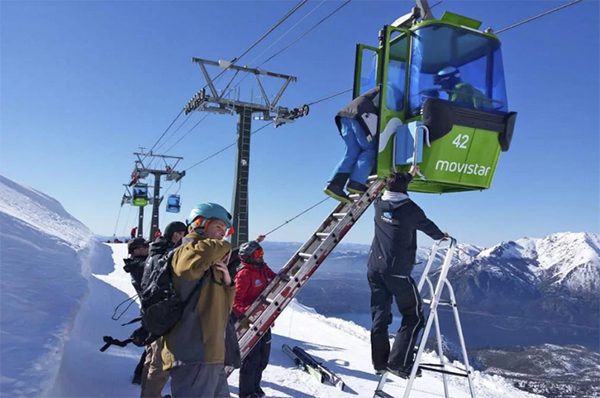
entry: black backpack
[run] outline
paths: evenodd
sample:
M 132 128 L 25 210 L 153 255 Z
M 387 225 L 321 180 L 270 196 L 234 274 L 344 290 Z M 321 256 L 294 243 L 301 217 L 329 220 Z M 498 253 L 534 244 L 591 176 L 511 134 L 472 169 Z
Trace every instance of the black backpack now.
M 170 331 L 182 317 L 185 307 L 202 285 L 210 273 L 206 272 L 184 301 L 174 289 L 172 277 L 173 270 L 171 264 L 174 250 L 160 256 L 157 260 L 153 255 L 148 261 L 144 269 L 139 297 L 141 304 L 142 316 L 125 324 L 129 324 L 141 320 L 142 325 L 132 333 L 127 340 L 117 340 L 111 336 L 103 336 L 104 345 L 100 349 L 103 353 L 112 345 L 123 347 L 130 343 L 140 347 L 148 345 L 155 341 Z
M 142 326 L 151 334 L 158 337 L 164 335 L 170 331 L 182 317 L 184 309 L 190 300 L 198 290 L 206 277 L 201 278 L 187 298 L 183 300 L 174 288 L 172 277 L 173 270 L 171 265 L 174 249 L 158 259 L 158 261 L 149 261 L 143 280 L 141 292 L 139 296 L 141 304 L 142 317 L 141 315 Z

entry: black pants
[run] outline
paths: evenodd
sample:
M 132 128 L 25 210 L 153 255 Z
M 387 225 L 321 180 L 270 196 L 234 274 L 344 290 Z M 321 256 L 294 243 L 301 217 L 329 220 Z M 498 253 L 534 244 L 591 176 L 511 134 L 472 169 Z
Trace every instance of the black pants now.
M 262 377 L 262 373 L 267 366 L 269 361 L 271 346 L 271 331 L 269 329 L 253 349 L 248 354 L 242 362 L 239 379 L 239 396 L 240 398 L 259 392 L 260 384 Z
M 424 324 L 424 318 L 422 310 L 422 302 L 415 282 L 410 275 L 385 274 L 369 270 L 367 275 L 371 293 L 371 302 L 372 320 L 371 337 L 372 359 L 375 369 L 383 369 L 387 366 L 398 369 L 412 366 L 414 359 L 414 348 L 421 330 Z M 389 343 L 388 326 L 392 322 L 391 305 L 393 297 L 402 316 L 401 326 L 396 335 L 391 352 Z

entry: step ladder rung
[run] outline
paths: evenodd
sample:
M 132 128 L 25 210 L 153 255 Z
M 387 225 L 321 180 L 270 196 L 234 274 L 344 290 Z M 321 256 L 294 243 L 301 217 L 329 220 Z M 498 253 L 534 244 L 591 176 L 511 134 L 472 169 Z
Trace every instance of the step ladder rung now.
M 305 259 L 309 259 L 313 257 L 315 255 L 308 253 L 298 253 L 298 256 Z
M 336 218 L 340 219 L 344 217 L 349 213 L 345 212 L 340 212 L 338 213 L 334 213 L 331 215 L 335 218 Z
M 348 196 L 351 200 L 355 201 L 359 199 L 362 195 L 363 194 L 354 193 L 353 194 L 349 194 Z
M 438 300 L 438 305 L 449 306 L 453 306 L 453 303 L 449 300 L 440 300 L 439 302 Z M 431 299 L 423 299 L 423 302 L 427 304 L 431 304 Z

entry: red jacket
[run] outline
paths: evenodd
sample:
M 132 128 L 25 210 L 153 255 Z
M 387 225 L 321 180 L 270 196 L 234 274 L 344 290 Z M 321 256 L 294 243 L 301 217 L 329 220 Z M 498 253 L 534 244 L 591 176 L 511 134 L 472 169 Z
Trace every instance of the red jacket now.
M 259 265 L 255 265 L 242 262 L 243 267 L 237 272 L 235 279 L 235 284 L 236 290 L 233 307 L 234 314 L 238 317 L 244 314 L 247 309 L 275 277 L 276 275 L 268 266 L 266 263 Z

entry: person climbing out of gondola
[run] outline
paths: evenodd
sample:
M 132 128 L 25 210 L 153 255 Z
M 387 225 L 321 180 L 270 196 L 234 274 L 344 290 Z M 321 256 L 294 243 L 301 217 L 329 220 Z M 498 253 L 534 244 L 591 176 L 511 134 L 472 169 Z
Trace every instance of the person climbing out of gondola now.
M 452 66 L 449 66 L 442 69 L 434 76 L 433 80 L 434 84 L 441 86 L 442 90 L 446 92 L 448 97 L 448 100 L 462 106 L 478 109 L 490 109 L 492 106 L 491 100 L 482 92 L 469 83 L 462 81 L 459 69 Z
M 242 244 L 239 249 L 239 258 L 241 262 L 241 267 L 235 277 L 236 291 L 233 308 L 234 315 L 239 319 L 275 277 L 276 275 L 264 261 L 264 252 L 259 242 L 264 238 L 263 234 L 256 240 Z M 271 333 L 269 328 L 259 341 L 242 361 L 239 379 L 239 398 L 261 398 L 266 395 L 260 386 L 262 374 L 269 362 L 271 343 Z
M 356 98 L 335 115 L 335 122 L 346 147 L 343 157 L 336 167 L 330 180 L 324 191 L 328 195 L 342 202 L 351 203 L 350 199 L 344 190 L 345 184 L 350 193 L 362 193 L 366 191 L 367 179 L 373 168 L 376 157 L 376 138 L 379 113 L 378 105 L 380 88 L 378 86 Z

